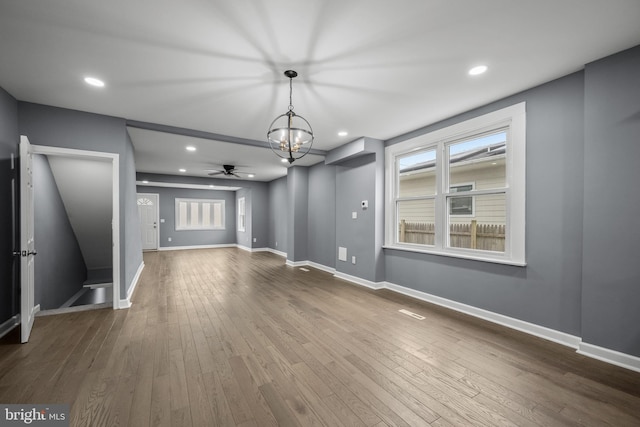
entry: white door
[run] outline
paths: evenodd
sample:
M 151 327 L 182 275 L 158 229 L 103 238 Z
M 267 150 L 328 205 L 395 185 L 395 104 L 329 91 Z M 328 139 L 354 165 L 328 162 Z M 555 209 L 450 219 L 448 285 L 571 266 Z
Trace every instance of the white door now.
M 158 250 L 158 218 L 159 214 L 158 209 L 158 194 L 140 193 L 137 196 L 137 201 L 140 224 L 142 243 L 142 250 Z
M 34 300 L 34 258 L 36 254 L 34 240 L 34 197 L 33 186 L 32 153 L 31 146 L 26 136 L 21 136 L 20 147 L 20 204 L 21 276 L 21 342 L 27 342 L 33 325 L 35 313 Z

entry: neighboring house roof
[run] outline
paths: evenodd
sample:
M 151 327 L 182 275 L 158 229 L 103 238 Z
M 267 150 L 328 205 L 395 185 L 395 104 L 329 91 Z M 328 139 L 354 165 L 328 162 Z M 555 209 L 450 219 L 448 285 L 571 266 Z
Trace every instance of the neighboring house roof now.
M 486 146 L 480 148 L 459 153 L 450 157 L 450 164 L 465 163 L 504 155 L 506 151 L 506 142 L 500 142 Z M 435 160 L 430 160 L 428 161 L 414 164 L 408 167 L 400 169 L 399 173 L 406 173 L 424 170 L 435 167 Z

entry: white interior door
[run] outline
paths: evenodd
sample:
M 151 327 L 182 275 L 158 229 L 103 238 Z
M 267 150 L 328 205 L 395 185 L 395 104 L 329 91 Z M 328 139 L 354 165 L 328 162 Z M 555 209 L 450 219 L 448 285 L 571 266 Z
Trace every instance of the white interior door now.
M 21 243 L 20 248 L 21 254 L 21 342 L 27 342 L 33 325 L 35 315 L 34 298 L 34 258 L 36 254 L 34 240 L 34 198 L 33 185 L 32 154 L 31 146 L 26 136 L 21 136 L 20 148 L 20 235 Z
M 142 244 L 142 250 L 158 250 L 158 218 L 159 214 L 158 207 L 158 194 L 142 193 L 137 194 L 137 201 L 141 232 Z

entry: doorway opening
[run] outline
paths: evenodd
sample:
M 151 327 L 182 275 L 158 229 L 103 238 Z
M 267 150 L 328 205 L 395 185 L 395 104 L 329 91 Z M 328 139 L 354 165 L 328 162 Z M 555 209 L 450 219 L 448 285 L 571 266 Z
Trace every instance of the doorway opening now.
M 119 154 L 32 145 L 35 175 L 40 175 L 40 182 L 34 178 L 35 208 L 35 237 L 37 251 L 35 280 L 36 284 L 35 294 L 39 299 L 42 310 L 39 315 L 108 307 L 119 308 L 120 280 L 119 173 Z M 63 280 L 47 272 L 56 271 L 61 275 L 76 274 L 69 280 Z M 63 251 L 65 267 L 64 272 L 50 263 L 59 262 Z M 38 191 L 38 186 L 56 187 L 46 196 Z M 56 211 L 58 218 L 62 217 L 60 203 L 66 217 L 55 223 Z M 56 240 L 48 241 L 48 233 L 54 233 Z M 56 294 L 64 289 L 63 296 Z

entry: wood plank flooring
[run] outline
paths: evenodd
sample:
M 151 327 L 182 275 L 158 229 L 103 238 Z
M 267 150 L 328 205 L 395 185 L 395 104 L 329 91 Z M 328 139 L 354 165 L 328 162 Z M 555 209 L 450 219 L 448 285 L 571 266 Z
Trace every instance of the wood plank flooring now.
M 71 425 L 76 426 L 451 426 L 640 426 L 640 374 L 580 356 L 570 349 L 388 291 L 374 291 L 344 282 L 323 271 L 286 268 L 283 258 L 267 253 L 249 253 L 236 248 L 146 253 L 144 270 L 130 309 L 114 311 L 107 309 L 37 318 L 29 344 L 19 345 L 16 332 L 0 341 L 0 403 L 71 403 Z M 416 320 L 397 311 L 404 308 L 423 316 L 425 320 Z

